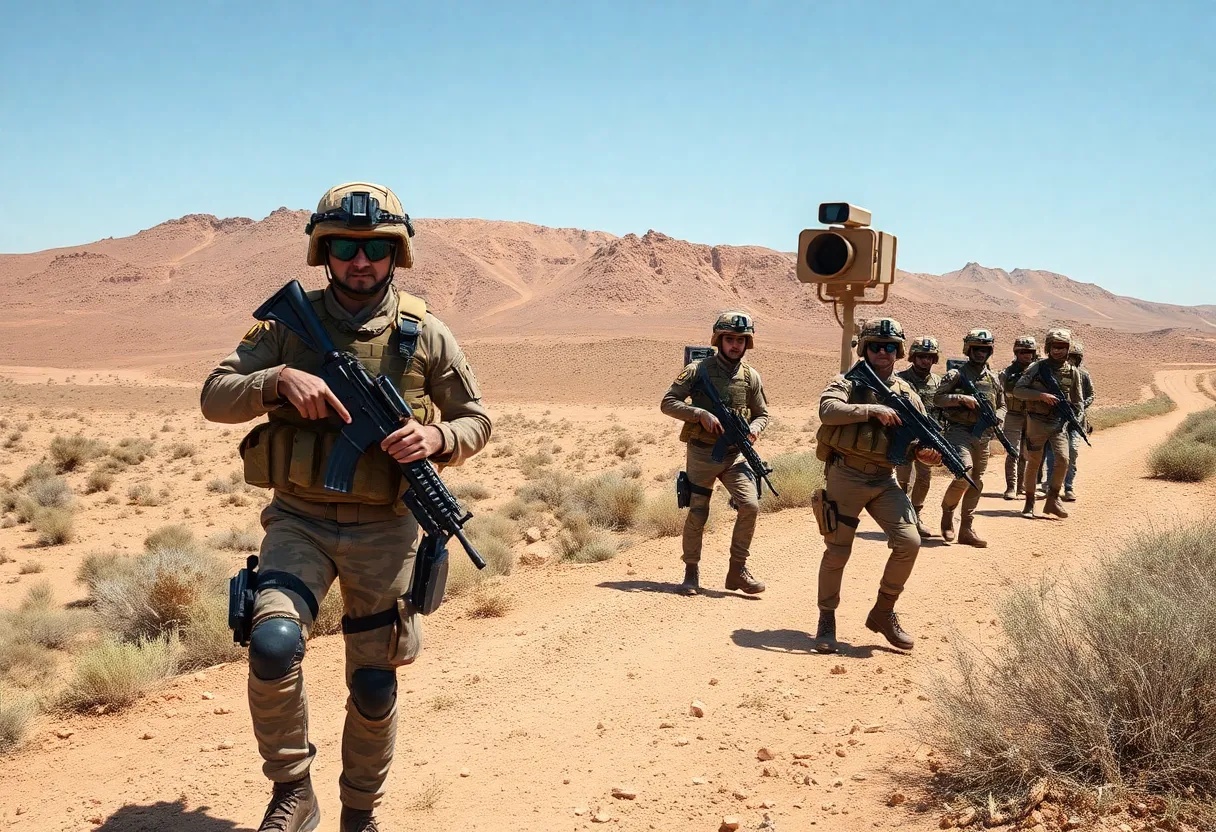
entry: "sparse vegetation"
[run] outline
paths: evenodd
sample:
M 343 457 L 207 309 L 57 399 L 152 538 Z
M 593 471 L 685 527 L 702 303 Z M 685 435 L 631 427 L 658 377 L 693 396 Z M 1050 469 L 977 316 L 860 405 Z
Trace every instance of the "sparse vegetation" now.
M 207 541 L 209 546 L 221 550 L 247 552 L 257 551 L 260 547 L 261 535 L 256 529 L 242 529 L 232 526 L 229 530 L 210 536 Z
M 211 554 L 194 547 L 160 548 L 145 552 L 135 558 L 129 568 L 118 569 L 95 582 L 91 594 L 100 620 L 120 639 L 130 642 L 140 639 L 153 639 L 177 633 L 189 624 L 192 609 L 208 596 L 224 594 L 224 570 Z
M 1176 409 L 1177 405 L 1169 396 L 1159 391 L 1155 391 L 1155 395 L 1148 400 L 1122 405 L 1089 409 L 1086 415 L 1095 432 L 1104 430 L 1130 422 L 1166 414 Z
M 684 523 L 684 511 L 678 507 L 674 493 L 666 493 L 662 495 L 650 495 L 639 513 L 638 526 L 651 537 L 671 537 L 681 535 Z
M 106 448 L 103 443 L 80 434 L 72 436 L 57 435 L 52 439 L 49 450 L 51 458 L 59 472 L 75 471 L 80 465 L 106 453 Z
M 562 528 L 556 539 L 558 552 L 565 559 L 583 563 L 598 562 L 611 559 L 619 552 L 621 544 L 615 537 L 603 529 L 593 525 L 586 515 L 581 513 L 571 513 L 563 518 Z
M 324 598 L 320 603 L 315 621 L 309 631 L 309 638 L 337 634 L 341 632 L 341 619 L 344 613 L 339 581 L 335 581 Z
M 30 560 L 22 563 L 19 567 L 18 571 L 20 575 L 37 574 L 44 571 L 44 566 L 41 561 L 35 560 Z
M 167 449 L 171 460 L 174 460 L 192 457 L 196 454 L 197 450 L 194 444 L 186 441 L 178 441 L 169 445 Z
M 106 639 L 78 656 L 73 677 L 68 683 L 61 697 L 62 704 L 68 708 L 83 709 L 100 705 L 113 709 L 127 706 L 133 703 L 154 686 L 176 672 L 180 647 L 176 636 L 129 642 Z
M 500 584 L 483 584 L 474 591 L 468 611 L 468 615 L 473 618 L 499 618 L 505 616 L 513 606 L 513 598 Z
M 781 454 L 768 460 L 774 470 L 771 476 L 772 483 L 781 496 L 775 496 L 766 489 L 763 497 L 760 501 L 761 512 L 772 512 L 790 508 L 810 506 L 814 492 L 824 487 L 824 464 L 816 458 L 813 452 Z
M 128 437 L 119 441 L 117 445 L 109 449 L 109 455 L 116 460 L 126 465 L 137 465 L 153 455 L 153 444 L 150 440 L 139 437 Z
M 0 753 L 8 752 L 20 746 L 27 734 L 38 712 L 35 698 L 29 694 L 10 691 L 0 687 Z
M 27 467 L 16 483 L 17 488 L 22 488 L 39 481 L 49 479 L 56 477 L 57 472 L 53 466 L 44 462 L 38 462 Z
M 553 463 L 553 456 L 546 451 L 542 450 L 518 458 L 518 467 L 525 478 L 530 480 L 538 477 L 548 472 L 547 466 Z
M 112 550 L 88 553 L 83 559 L 77 571 L 75 582 L 85 584 L 91 596 L 98 583 L 107 579 L 116 577 L 134 569 L 135 559 Z
M 50 508 L 65 508 L 71 505 L 73 498 L 72 491 L 66 480 L 58 476 L 52 476 L 47 478 L 38 479 L 28 483 L 24 486 L 24 491 L 39 507 Z
M 572 508 L 584 512 L 591 523 L 607 529 L 624 530 L 633 526 L 645 499 L 645 492 L 639 482 L 626 480 L 619 473 L 609 472 L 580 482 L 573 488 L 569 499 L 573 506 L 567 507 L 567 511 Z
M 90 472 L 86 480 L 85 489 L 85 494 L 91 494 L 103 491 L 107 491 L 112 487 L 115 478 L 112 472 L 98 468 Z
M 219 593 L 200 596 L 186 608 L 185 623 L 181 631 L 181 654 L 178 665 L 178 670 L 192 670 L 241 659 L 245 650 L 233 642 L 232 633 L 228 626 L 228 602 L 226 597 Z
M 464 501 L 478 501 L 487 499 L 493 495 L 493 492 L 487 487 L 477 482 L 466 482 L 452 485 L 450 488 L 451 493 L 459 500 Z
M 74 539 L 74 514 L 69 508 L 41 508 L 33 515 L 32 524 L 37 534 L 37 540 L 40 545 L 47 546 L 63 545 Z
M 154 529 L 144 538 L 143 545 L 147 551 L 155 551 L 161 549 L 180 549 L 189 548 L 195 545 L 195 540 L 193 530 L 183 524 L 171 524 Z
M 630 434 L 620 434 L 615 439 L 612 444 L 610 449 L 613 454 L 622 459 L 640 453 L 641 449 Z
M 1151 475 L 1158 478 L 1183 482 L 1197 482 L 1205 480 L 1216 473 L 1216 408 L 1209 408 L 1202 411 L 1190 414 L 1165 442 L 1157 446 L 1149 453 L 1148 464 Z
M 167 489 L 163 489 L 159 492 L 153 491 L 152 487 L 145 483 L 138 483 L 131 486 L 128 490 L 128 498 L 131 503 L 139 506 L 148 507 L 159 506 L 168 495 Z

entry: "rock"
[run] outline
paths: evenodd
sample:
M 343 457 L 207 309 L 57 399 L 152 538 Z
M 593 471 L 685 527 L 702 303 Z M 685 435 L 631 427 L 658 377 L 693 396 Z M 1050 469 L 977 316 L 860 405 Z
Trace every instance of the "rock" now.
M 583 816 L 587 814 L 589 810 L 586 806 L 578 806 L 573 811 L 574 815 L 579 817 Z
M 740 828 L 740 821 L 738 817 L 732 816 L 724 816 L 721 821 L 719 832 L 732 832 Z
M 839 778 L 832 780 L 831 786 L 834 788 L 839 788 L 844 785 L 844 781 Z
M 793 713 L 787 709 L 782 711 L 781 715 L 784 721 L 791 721 L 794 717 Z
M 528 544 L 518 560 L 521 564 L 527 566 L 541 566 L 547 563 L 552 557 L 552 549 L 548 544 L 542 541 Z
M 851 780 L 858 782 L 864 782 L 867 780 L 867 776 L 865 774 L 857 773 L 851 776 Z
M 813 755 L 811 752 L 803 751 L 794 751 L 792 754 L 794 760 L 804 760 L 811 759 Z
M 679 747 L 687 746 L 690 741 L 684 737 L 680 737 L 675 741 L 675 745 Z
M 564 786 L 565 785 L 569 785 L 571 781 L 570 780 L 569 778 L 563 778 L 562 782 Z
M 959 814 L 956 819 L 957 826 L 963 827 L 968 826 L 976 820 L 977 816 L 977 810 L 973 807 L 969 807 Z
M 984 826 L 988 827 L 992 827 L 1004 825 L 1009 822 L 1009 818 L 1003 813 L 998 811 L 992 814 L 984 820 Z
M 659 729 L 669 729 L 674 728 L 674 724 L 668 721 L 660 722 Z
M 719 684 L 719 680 L 716 678 L 712 678 L 708 681 L 711 686 L 715 686 Z
M 689 712 L 691 716 L 698 718 L 703 718 L 705 715 L 705 705 L 698 700 L 693 700 L 690 705 Z
M 759 761 L 764 762 L 775 760 L 775 755 L 771 750 L 766 747 L 761 747 L 757 752 L 756 756 Z
M 1125 823 L 1121 823 L 1118 828 L 1122 832 L 1134 832 L 1131 826 Z
M 611 822 L 613 819 L 609 813 L 601 811 L 597 811 L 591 818 L 591 822 L 601 824 Z
M 103 818 L 98 814 L 94 814 L 85 819 L 94 825 L 101 825 L 103 822 Z
M 1082 822 L 1080 818 L 1076 816 L 1071 816 L 1061 825 L 1061 829 L 1067 832 L 1070 830 L 1076 829 L 1082 826 Z
M 155 734 L 150 731 L 144 731 L 140 736 L 140 740 L 149 740 L 154 738 Z
M 466 767 L 459 770 L 459 776 L 463 778 L 467 778 L 471 775 L 471 771 Z
M 617 799 L 634 800 L 637 798 L 637 793 L 636 789 L 625 787 L 614 787 L 611 791 L 611 796 Z
M 735 788 L 732 792 L 732 796 L 736 799 L 742 801 L 747 800 L 750 795 L 744 789 L 740 788 Z
M 73 736 L 75 732 L 69 729 L 63 728 L 59 728 L 54 731 L 55 736 L 60 739 L 67 739 Z
M 538 527 L 532 526 L 527 529 L 524 533 L 525 540 L 529 543 L 536 543 L 542 539 L 542 532 Z
M 764 766 L 762 770 L 762 776 L 767 777 L 777 777 L 779 773 L 775 767 L 769 766 Z
M 1048 789 L 1047 779 L 1041 778 L 1034 782 L 1028 792 L 1028 795 L 1022 811 L 1022 815 L 1027 815 L 1041 804 L 1046 797 Z
M 831 675 L 843 675 L 847 673 L 847 669 L 842 665 L 836 664 L 830 670 Z
M 904 793 L 896 791 L 889 796 L 887 800 L 887 806 L 897 806 L 905 803 L 907 799 Z
M 883 726 L 879 724 L 875 724 L 864 727 L 863 732 L 866 733 L 875 733 L 883 731 Z
M 226 715 L 233 713 L 231 708 L 221 706 L 214 709 L 213 713 L 216 715 Z
M 209 692 L 203 692 L 200 697 L 205 700 L 212 700 L 215 698 L 213 693 Z
M 692 777 L 692 785 L 704 785 L 708 782 L 706 778 L 702 777 Z
M 217 744 L 217 750 L 229 750 L 233 748 L 235 743 L 230 739 L 226 739 Z
M 604 730 L 605 726 L 603 722 L 599 721 L 596 726 L 597 731 L 598 730 Z
M 835 749 L 835 755 L 839 757 L 844 758 L 848 756 L 847 751 L 843 748 L 839 747 Z

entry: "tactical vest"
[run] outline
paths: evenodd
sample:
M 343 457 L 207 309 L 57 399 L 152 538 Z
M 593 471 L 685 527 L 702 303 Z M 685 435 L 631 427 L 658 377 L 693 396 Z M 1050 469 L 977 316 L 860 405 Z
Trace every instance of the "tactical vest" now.
M 942 377 L 931 371 L 923 378 L 919 375 L 914 367 L 909 367 L 895 374 L 900 378 L 906 381 L 920 397 L 928 412 L 934 411 L 933 399 L 942 381 Z
M 817 457 L 826 462 L 831 452 L 857 457 L 867 461 L 889 466 L 894 465 L 887 457 L 893 435 L 897 428 L 884 426 L 874 418 L 865 421 L 838 425 L 821 424 L 817 432 Z M 873 405 L 879 402 L 872 392 L 852 384 L 847 403 Z M 913 386 L 896 373 L 889 378 L 889 387 L 895 393 L 907 396 L 916 392 Z
M 1080 403 L 1080 390 L 1078 373 L 1075 367 L 1068 360 L 1064 361 L 1062 366 L 1057 367 L 1046 358 L 1040 362 L 1036 362 L 1028 368 L 1028 372 L 1033 371 L 1033 379 L 1030 384 L 1031 388 L 1040 392 L 1047 392 L 1047 388 L 1038 377 L 1037 370 L 1039 363 L 1047 362 L 1064 395 L 1065 400 L 1071 404 L 1076 405 Z M 1027 412 L 1042 418 L 1051 419 L 1055 417 L 1055 411 L 1053 406 L 1041 401 L 1026 401 L 1026 408 Z
M 737 413 L 750 424 L 751 414 L 749 405 L 753 376 L 750 366 L 741 361 L 732 375 L 715 356 L 711 356 L 693 364 L 696 374 L 693 379 L 700 379 L 699 367 L 704 364 L 706 372 L 726 407 Z M 684 423 L 679 436 L 680 441 L 685 442 L 692 440 L 711 443 L 716 442 L 718 437 L 704 430 L 699 421 Z M 696 381 L 690 395 L 692 405 L 713 413 L 713 404 L 702 388 L 703 381 Z
M 257 425 L 240 443 L 246 482 L 254 486 L 272 488 L 308 501 L 392 506 L 407 510 L 399 499 L 407 487 L 398 463 L 375 443 L 356 462 L 352 491 L 348 495 L 323 488 L 328 459 L 341 428 L 327 420 L 307 420 L 291 405 L 269 411 L 267 422 Z M 421 344 L 420 329 L 426 313 L 425 301 L 398 291 L 397 320 L 375 336 L 343 331 L 325 308 L 322 291 L 311 291 L 306 294 L 336 348 L 355 355 L 372 376 L 383 374 L 397 388 L 416 419 L 427 425 L 436 421 L 436 409 L 424 386 L 429 358 Z M 284 358 L 287 367 L 315 374 L 321 371 L 322 357 L 298 344 L 298 349 Z
M 1012 396 L 1012 392 L 1023 371 L 1023 367 L 1015 360 L 1001 372 L 1000 378 L 1006 398 L 1006 407 L 1009 412 L 1026 412 L 1028 402 Z
M 995 410 L 997 398 L 995 394 L 1000 382 L 986 366 L 978 375 L 969 361 L 957 369 L 959 373 L 966 373 L 966 377 L 973 383 L 977 391 L 984 395 Z M 969 427 L 974 426 L 979 420 L 978 408 L 974 410 L 960 404 L 942 408 L 942 412 L 951 423 Z M 962 394 L 955 381 L 955 387 L 941 391 L 953 394 Z

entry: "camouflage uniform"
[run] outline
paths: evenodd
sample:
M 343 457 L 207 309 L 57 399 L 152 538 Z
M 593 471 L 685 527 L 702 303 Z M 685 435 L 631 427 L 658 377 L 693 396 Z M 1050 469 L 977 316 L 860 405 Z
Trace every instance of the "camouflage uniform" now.
M 938 388 L 934 403 L 942 410 L 948 423 L 946 436 L 970 470 L 970 475 L 979 488 L 973 488 L 962 477 L 954 478 L 943 495 L 941 528 L 944 540 L 954 540 L 953 515 L 955 507 L 962 503 L 958 542 L 983 548 L 987 545 L 974 531 L 974 514 L 982 495 L 983 479 L 990 456 L 990 443 L 998 427 L 986 429 L 978 439 L 971 433 L 979 418 L 979 410 L 969 408 L 962 403 L 964 395 L 954 392 L 964 375 L 992 406 L 999 420 L 1005 417 L 1005 397 L 1000 381 L 987 365 L 987 360 L 979 362 L 971 358 L 972 350 L 979 346 L 991 348 L 995 340 L 987 329 L 974 329 L 964 338 L 964 353 L 970 359 L 960 367 L 949 371 Z
M 839 604 L 844 569 L 849 559 L 861 510 L 866 510 L 886 533 L 891 552 L 881 578 L 876 604 L 867 617 L 866 626 L 902 649 L 910 649 L 915 641 L 901 629 L 893 608 L 912 571 L 921 543 L 916 526 L 917 518 L 911 502 L 894 477 L 894 466 L 886 457 L 895 429 L 882 426 L 875 415 L 879 406 L 873 394 L 856 387 L 841 374 L 831 381 L 821 395 L 819 409 L 821 424 L 817 434 L 817 455 L 826 462 L 824 502 L 835 505 L 836 527 L 824 535 L 825 549 L 819 570 L 818 587 L 819 623 L 816 636 L 817 650 L 834 653 L 836 633 L 835 612 Z M 867 343 L 896 343 L 899 358 L 903 357 L 903 331 L 896 320 L 881 318 L 866 323 L 858 342 L 858 353 L 864 357 Z M 926 408 L 912 386 L 893 372 L 886 381 L 891 390 L 907 397 L 923 413 Z
M 1019 457 L 1007 455 L 1005 461 L 1005 472 L 1006 490 L 1003 495 L 1005 499 L 1013 499 L 1024 492 L 1026 461 L 1024 439 L 1026 420 L 1026 402 L 1011 395 L 1013 388 L 1028 365 L 1021 364 L 1016 358 L 998 374 L 1002 389 L 1005 395 L 1007 411 L 1002 429 L 1007 439 L 1012 446 L 1019 449 Z M 1021 336 L 1015 340 L 1014 351 L 1029 349 L 1034 352 L 1034 361 L 1038 358 L 1036 340 L 1031 336 Z
M 247 482 L 275 489 L 273 498 L 260 517 L 266 533 L 260 550 L 260 574 L 267 587 L 257 592 L 250 649 L 249 702 L 265 775 L 277 785 L 263 829 L 310 829 L 317 821 L 294 817 L 279 797 L 292 786 L 316 807 L 307 776 L 315 751 L 307 737 L 307 702 L 301 665 L 309 629 L 334 579 L 341 579 L 348 695 L 340 782 L 344 829 L 375 829 L 369 813 L 380 802 L 393 753 L 397 717 L 395 668 L 413 661 L 421 649 L 420 617 L 403 597 L 410 583 L 420 535 L 418 525 L 399 498 L 405 487 L 397 463 L 376 444 L 359 459 L 352 495 L 326 491 L 318 481 L 337 430 L 328 420 L 307 420 L 278 393 L 278 379 L 285 366 L 317 375 L 322 359 L 277 321 L 257 324 L 207 378 L 200 397 L 203 415 L 213 422 L 238 423 L 268 415 L 241 443 Z M 483 448 L 492 429 L 472 369 L 449 329 L 418 301 L 388 285 L 383 298 L 354 316 L 339 303 L 332 287 L 307 295 L 336 347 L 356 355 L 372 375 L 383 373 L 401 392 L 417 419 L 440 428 L 444 446 L 433 462 L 456 466 Z M 413 323 L 419 326 L 412 360 L 405 360 L 399 347 Z M 383 613 L 392 620 L 362 630 L 351 621 Z M 347 810 L 362 814 L 367 825 L 347 825 Z M 271 821 L 276 802 L 287 821 Z
M 770 420 L 760 374 L 745 361 L 731 362 L 720 350 L 714 355 L 686 366 L 662 398 L 660 412 L 684 422 L 679 438 L 686 443 L 686 472 L 692 490 L 682 538 L 683 562 L 687 565 L 685 587 L 693 588 L 701 556 L 704 528 L 708 520 L 713 486 L 719 479 L 727 489 L 737 513 L 730 548 L 727 588 L 744 588 L 738 576 L 748 575 L 748 585 L 763 591 L 763 584 L 751 578 L 746 568 L 759 511 L 758 485 L 750 468 L 738 450 L 728 450 L 721 462 L 714 462 L 710 456 L 717 437 L 704 429 L 700 423 L 701 414 L 712 411 L 711 400 L 696 381 L 702 365 L 725 405 L 741 415 L 749 424 L 752 433 L 759 436 Z M 717 347 L 724 332 L 735 331 L 733 320 L 737 316 L 747 320 L 739 330 L 748 335 L 748 349 L 753 345 L 754 328 L 745 313 L 729 312 L 720 316 L 713 333 L 712 343 Z
M 1092 430 L 1087 417 L 1088 410 L 1092 406 L 1095 396 L 1091 374 L 1082 366 L 1084 350 L 1082 342 L 1078 339 L 1074 339 L 1071 344 L 1068 359 L 1073 363 L 1080 376 L 1081 400 L 1078 406 L 1077 420 L 1086 428 L 1087 432 Z M 1063 500 L 1071 502 L 1076 500 L 1074 487 L 1077 468 L 1078 451 L 1082 441 L 1073 432 L 1068 432 L 1069 460 L 1068 471 L 1064 481 Z M 1054 455 L 1049 444 L 1045 453 L 1049 480 L 1054 469 Z
M 1026 440 L 1027 446 L 1027 471 L 1039 471 L 1048 443 L 1059 459 L 1067 459 L 1069 454 L 1066 424 L 1055 413 L 1053 406 L 1039 400 L 1040 395 L 1048 391 L 1038 376 L 1040 365 L 1046 365 L 1055 377 L 1068 403 L 1076 409 L 1082 404 L 1080 373 L 1066 358 L 1058 363 L 1050 358 L 1051 343 L 1071 343 L 1071 333 L 1065 329 L 1054 329 L 1048 332 L 1045 347 L 1048 356 L 1029 366 L 1015 385 L 1012 395 L 1026 402 L 1027 410 Z M 1050 479 L 1044 511 L 1062 518 L 1069 516 L 1060 503 L 1060 493 L 1066 474 L 1065 466 L 1058 466 Z M 1035 491 L 1031 483 L 1027 482 L 1023 516 L 1034 517 Z
M 917 515 L 918 533 L 923 537 L 931 536 L 930 530 L 923 524 L 922 511 L 931 484 L 932 468 L 919 460 L 896 466 L 896 477 L 901 489 L 908 493 Z M 933 402 L 942 377 L 931 370 L 922 376 L 914 364 L 896 374 L 915 389 L 930 416 L 939 419 L 939 413 Z M 936 339 L 923 337 L 913 340 L 909 349 L 909 358 L 913 359 L 919 354 L 933 354 L 935 363 L 940 350 Z

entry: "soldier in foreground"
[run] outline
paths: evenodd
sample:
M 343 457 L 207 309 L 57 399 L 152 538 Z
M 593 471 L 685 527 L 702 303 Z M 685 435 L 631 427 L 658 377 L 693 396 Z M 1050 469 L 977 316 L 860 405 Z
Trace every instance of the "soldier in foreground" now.
M 1048 331 L 1045 340 L 1046 357 L 1030 365 L 1015 384 L 1012 395 L 1027 403 L 1026 441 L 1027 447 L 1027 474 L 1038 471 L 1048 444 L 1059 459 L 1068 459 L 1068 426 L 1057 410 L 1060 399 L 1050 391 L 1044 376 L 1053 377 L 1065 398 L 1065 402 L 1075 410 L 1082 403 L 1080 373 L 1067 359 L 1072 340 L 1070 331 L 1061 327 Z M 1066 474 L 1066 466 L 1060 465 L 1054 470 L 1048 484 L 1044 513 L 1066 519 L 1068 515 L 1061 502 L 1061 491 Z M 1032 482 L 1027 481 L 1023 517 L 1035 518 L 1036 491 Z
M 308 265 L 326 267 L 329 286 L 307 296 L 334 345 L 357 356 L 370 373 L 388 376 L 415 417 L 359 458 L 350 495 L 324 489 L 320 480 L 338 432 L 351 415 L 317 373 L 322 359 L 278 322 L 259 322 L 205 381 L 201 399 L 203 415 L 211 421 L 236 424 L 267 415 L 240 443 L 247 483 L 273 489 L 273 500 L 262 513 L 261 569 L 249 645 L 248 701 L 266 776 L 275 784 L 259 831 L 287 832 L 316 829 L 320 811 L 308 773 L 317 749 L 309 743 L 307 703 L 301 666 L 309 629 L 332 582 L 340 577 L 348 691 L 340 783 L 342 832 L 381 832 L 372 811 L 380 803 L 392 759 L 397 723 L 397 667 L 413 662 L 421 647 L 420 619 L 407 597 L 419 540 L 419 525 L 400 500 L 404 487 L 399 464 L 422 459 L 458 465 L 484 447 L 492 427 L 471 368 L 450 330 L 426 310 L 425 302 L 397 290 L 392 284 L 394 268 L 413 266 L 412 225 L 396 196 L 385 187 L 355 182 L 328 190 L 308 225 Z
M 737 513 L 732 536 L 725 588 L 752 594 L 764 592 L 765 585 L 750 574 L 747 563 L 759 511 L 759 482 L 743 457 L 733 446 L 719 463 L 711 458 L 712 447 L 724 428 L 711 411 L 712 403 L 697 381 L 701 365 L 724 403 L 749 423 L 753 443 L 770 421 L 760 374 L 743 359 L 754 344 L 754 325 L 750 315 L 732 310 L 721 314 L 712 327 L 711 342 L 717 353 L 686 366 L 661 400 L 660 412 L 685 423 L 678 438 L 687 445 L 685 473 L 691 493 L 683 533 L 682 545 L 685 574 L 680 591 L 694 596 L 699 588 L 699 568 L 703 537 L 715 481 L 720 480 L 730 494 Z
M 1003 428 L 1006 437 L 1013 447 L 1022 449 L 1022 454 L 1017 458 L 1007 454 L 1005 460 L 1005 475 L 1006 489 L 1003 495 L 1004 499 L 1011 500 L 1024 493 L 1026 462 L 1024 439 L 1026 420 L 1026 402 L 1011 395 L 1014 387 L 1025 370 L 1038 358 L 1037 343 L 1033 336 L 1024 335 L 1014 340 L 1014 360 L 1000 372 L 999 377 L 1004 394 L 1007 411 Z
M 1095 396 L 1091 374 L 1082 365 L 1084 353 L 1083 343 L 1078 339 L 1073 338 L 1067 358 L 1080 375 L 1081 397 L 1077 415 L 1078 420 L 1088 432 L 1093 432 L 1087 417 L 1088 409 L 1092 406 Z M 1064 481 L 1064 491 L 1062 499 L 1069 502 L 1077 500 L 1074 488 L 1077 469 L 1078 448 L 1082 441 L 1073 432 L 1068 432 L 1069 460 L 1068 471 Z M 1055 463 L 1055 457 L 1050 445 L 1045 453 L 1049 480 Z
M 969 360 L 960 367 L 949 371 L 938 388 L 934 403 L 941 409 L 949 424 L 945 435 L 970 468 L 970 475 L 979 488 L 973 488 L 962 478 L 954 479 L 943 494 L 941 528 L 943 538 L 948 541 L 955 540 L 954 511 L 961 501 L 961 521 L 956 540 L 961 544 L 984 548 L 988 544 L 974 531 L 974 515 L 983 489 L 983 478 L 990 456 L 989 446 L 994 432 L 1000 429 L 1000 425 L 990 426 L 977 438 L 973 431 L 981 417 L 977 396 L 959 392 L 960 381 L 965 378 L 979 395 L 983 396 L 992 407 L 998 420 L 1003 420 L 1005 414 L 1004 393 L 999 379 L 989 368 L 987 363 L 994 349 L 994 337 L 988 329 L 972 329 L 964 338 L 963 351 Z
M 898 373 L 899 377 L 908 382 L 920 397 L 929 415 L 937 417 L 933 401 L 942 378 L 931 369 L 939 361 L 939 345 L 935 338 L 924 336 L 912 341 L 908 349 L 910 365 Z M 908 493 L 917 515 L 917 530 L 922 539 L 934 536 L 922 520 L 923 507 L 931 482 L 932 468 L 919 460 L 896 467 L 897 481 L 901 489 Z
M 881 634 L 898 649 L 911 650 L 915 639 L 902 629 L 894 607 L 912 571 L 920 546 L 914 507 L 894 477 L 894 465 L 886 458 L 901 418 L 892 408 L 876 403 L 875 396 L 842 376 L 837 376 L 822 393 L 819 406 L 818 457 L 825 461 L 826 494 L 821 511 L 831 512 L 830 522 L 818 516 L 826 544 L 818 579 L 819 618 L 816 636 L 816 650 L 827 653 L 838 650 L 835 612 L 839 605 L 843 571 L 848 562 L 862 509 L 867 510 L 888 536 L 890 554 L 880 582 L 876 603 L 867 616 L 865 627 Z M 908 398 L 916 409 L 924 413 L 924 406 L 911 385 L 893 372 L 896 360 L 904 356 L 904 333 L 899 323 L 890 317 L 867 321 L 859 336 L 857 352 L 891 390 Z M 939 453 L 912 445 L 909 450 L 921 462 L 935 466 L 942 461 Z

